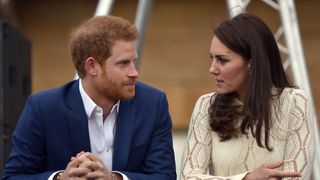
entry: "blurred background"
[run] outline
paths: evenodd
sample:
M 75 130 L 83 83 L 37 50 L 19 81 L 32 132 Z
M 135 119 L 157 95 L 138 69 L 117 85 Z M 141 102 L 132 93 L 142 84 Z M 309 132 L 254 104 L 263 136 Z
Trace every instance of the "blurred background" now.
M 185 141 L 189 121 L 195 102 L 200 95 L 214 91 L 214 82 L 208 71 L 210 66 L 209 51 L 213 30 L 216 26 L 229 17 L 226 2 L 222 0 L 154 0 L 146 30 L 140 65 L 140 80 L 156 87 L 166 92 L 169 102 L 170 110 L 174 126 L 173 133 L 177 167 L 179 173 L 181 154 Z M 97 5 L 97 0 L 0 0 L 0 18 L 4 19 L 28 39 L 31 44 L 31 93 L 59 86 L 73 79 L 75 72 L 68 51 L 68 40 L 71 29 L 85 20 L 93 16 Z M 304 53 L 314 101 L 317 113 L 320 109 L 320 65 L 318 61 L 320 56 L 320 24 L 318 18 L 320 14 L 320 0 L 296 0 L 295 2 Z M 280 22 L 279 13 L 259 0 L 255 0 L 247 7 L 248 11 L 257 15 L 263 19 L 273 31 L 277 30 Z M 124 17 L 134 22 L 138 0 L 115 0 L 110 14 Z

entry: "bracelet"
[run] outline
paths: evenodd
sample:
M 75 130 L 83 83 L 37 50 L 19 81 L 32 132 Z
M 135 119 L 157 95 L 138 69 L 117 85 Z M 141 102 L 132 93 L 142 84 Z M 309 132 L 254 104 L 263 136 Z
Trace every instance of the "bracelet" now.
M 113 172 L 111 172 L 111 180 L 115 180 L 115 176 Z

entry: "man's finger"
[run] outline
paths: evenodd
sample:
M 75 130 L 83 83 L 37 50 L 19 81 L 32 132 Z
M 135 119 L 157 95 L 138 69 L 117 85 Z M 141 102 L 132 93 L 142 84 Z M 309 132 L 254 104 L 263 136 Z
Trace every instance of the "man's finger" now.
M 93 153 L 89 153 L 88 155 L 87 153 L 87 158 L 88 158 L 93 161 L 97 162 L 101 162 L 100 158 L 94 154 Z
M 77 167 L 79 168 L 74 168 L 70 169 L 68 173 L 69 177 L 79 177 L 83 176 L 92 171 L 93 170 L 83 167 Z
M 81 164 L 80 163 L 80 167 L 85 167 L 93 170 L 94 171 L 100 170 L 105 171 L 106 171 L 106 169 L 102 163 L 100 162 L 91 161 L 87 161 L 85 162 Z
M 74 168 L 78 167 L 81 163 L 82 162 L 76 159 L 73 159 L 73 160 L 69 162 L 68 167 L 70 168 Z
M 106 174 L 102 171 L 95 171 L 91 172 L 85 175 L 87 176 L 84 176 L 88 179 L 99 179 L 97 178 L 103 179 L 104 178 Z M 111 178 L 111 173 L 110 176 Z

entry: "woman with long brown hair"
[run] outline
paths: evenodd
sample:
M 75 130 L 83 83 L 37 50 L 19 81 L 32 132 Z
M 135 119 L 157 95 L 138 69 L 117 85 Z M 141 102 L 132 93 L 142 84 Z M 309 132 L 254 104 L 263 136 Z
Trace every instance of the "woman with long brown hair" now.
M 244 13 L 224 22 L 215 29 L 210 50 L 210 58 L 212 62 L 209 72 L 213 75 L 216 85 L 216 92 L 201 96 L 196 103 L 190 122 L 188 137 L 183 158 L 181 179 L 268 179 L 295 178 L 309 179 L 313 163 L 314 151 L 314 136 L 310 112 L 310 102 L 306 93 L 302 90 L 290 85 L 282 65 L 279 49 L 271 31 L 263 21 L 256 16 Z

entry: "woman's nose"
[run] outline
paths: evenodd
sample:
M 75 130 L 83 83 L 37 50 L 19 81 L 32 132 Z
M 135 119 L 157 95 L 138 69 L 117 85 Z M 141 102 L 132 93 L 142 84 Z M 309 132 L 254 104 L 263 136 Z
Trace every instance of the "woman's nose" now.
M 219 69 L 215 61 L 213 60 L 212 62 L 209 70 L 210 74 L 218 74 L 219 70 Z

